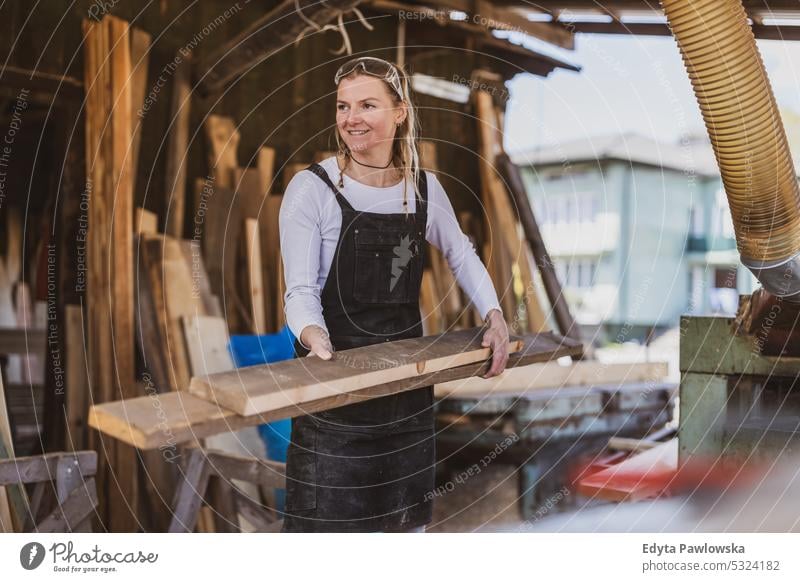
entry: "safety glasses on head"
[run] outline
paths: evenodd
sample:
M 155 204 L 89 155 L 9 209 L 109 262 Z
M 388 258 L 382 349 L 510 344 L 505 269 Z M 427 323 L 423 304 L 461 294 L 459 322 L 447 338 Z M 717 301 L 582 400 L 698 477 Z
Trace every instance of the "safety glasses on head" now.
M 392 63 L 375 57 L 361 57 L 351 60 L 343 64 L 338 70 L 334 79 L 337 87 L 341 79 L 360 69 L 365 74 L 379 78 L 388 82 L 402 101 L 403 97 L 402 87 L 398 70 Z

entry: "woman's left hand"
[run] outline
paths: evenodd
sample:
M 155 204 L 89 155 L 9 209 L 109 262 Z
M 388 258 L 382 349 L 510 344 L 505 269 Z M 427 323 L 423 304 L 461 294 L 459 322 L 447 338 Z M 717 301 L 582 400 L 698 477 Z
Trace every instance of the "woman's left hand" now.
M 492 353 L 492 363 L 488 372 L 482 377 L 487 379 L 501 374 L 505 369 L 509 356 L 508 350 L 509 336 L 508 328 L 501 311 L 497 309 L 492 309 L 487 315 L 488 324 L 489 326 L 484 333 L 482 341 L 482 347 L 491 347 Z

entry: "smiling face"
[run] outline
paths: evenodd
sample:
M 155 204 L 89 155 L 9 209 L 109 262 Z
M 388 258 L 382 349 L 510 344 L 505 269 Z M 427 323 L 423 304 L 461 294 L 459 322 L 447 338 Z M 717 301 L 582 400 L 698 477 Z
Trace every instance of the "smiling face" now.
M 337 92 L 337 128 L 342 139 L 353 152 L 363 152 L 378 147 L 384 147 L 390 150 L 397 128 L 397 124 L 405 119 L 406 113 L 402 102 L 396 102 L 384 81 L 369 75 L 359 75 L 354 77 L 345 78 L 340 81 Z

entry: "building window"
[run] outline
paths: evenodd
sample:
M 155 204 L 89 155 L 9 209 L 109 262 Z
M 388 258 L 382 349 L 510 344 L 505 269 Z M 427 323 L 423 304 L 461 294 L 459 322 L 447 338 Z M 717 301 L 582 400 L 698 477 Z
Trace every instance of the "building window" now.
M 556 261 L 555 266 L 557 275 L 563 286 L 575 289 L 588 289 L 594 286 L 596 273 L 598 264 L 597 259 L 581 258 L 562 261 Z
M 694 238 L 700 238 L 704 236 L 704 215 L 702 206 L 697 205 L 693 205 L 690 210 L 690 236 Z

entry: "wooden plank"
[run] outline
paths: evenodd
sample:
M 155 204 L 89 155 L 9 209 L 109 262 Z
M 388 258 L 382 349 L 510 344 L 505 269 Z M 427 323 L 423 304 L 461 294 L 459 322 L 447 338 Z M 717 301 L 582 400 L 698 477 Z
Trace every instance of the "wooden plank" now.
M 136 208 L 134 216 L 134 233 L 136 236 L 145 235 L 154 235 L 158 233 L 158 218 L 156 214 L 143 208 Z
M 60 458 L 57 463 L 55 484 L 57 501 L 59 505 L 63 505 L 68 502 L 69 495 L 78 488 L 84 486 L 84 479 L 79 470 L 79 463 L 77 459 Z M 78 532 L 91 532 L 91 525 L 88 519 L 85 519 L 70 523 L 70 530 Z
M 610 437 L 608 444 L 608 448 L 615 451 L 642 452 L 648 450 L 660 445 L 658 442 L 639 439 L 620 437 Z
M 133 141 L 131 89 L 130 81 L 132 76 L 129 25 L 125 20 L 107 17 L 110 34 L 111 99 L 108 110 L 111 123 L 112 167 L 113 189 L 106 193 L 113 202 L 105 210 L 111 214 L 110 250 L 111 264 L 108 269 L 111 285 L 111 330 L 114 371 L 112 385 L 117 387 L 117 397 L 126 398 L 138 396 L 135 381 L 135 346 L 133 264 L 133 169 L 130 151 Z M 124 443 L 115 443 L 114 450 L 113 480 L 109 482 L 109 530 L 114 531 L 136 532 L 138 528 L 138 492 L 137 459 L 134 450 Z M 68 518 L 67 523 L 72 530 L 83 520 L 76 516 L 74 520 Z M 95 496 L 91 505 L 92 511 L 97 503 Z
M 304 401 L 267 414 L 242 416 L 185 392 L 161 395 L 159 410 L 154 409 L 150 398 L 145 397 L 94 406 L 89 411 L 89 425 L 104 433 L 143 449 L 153 449 L 169 443 L 194 442 L 198 439 L 276 420 L 315 412 L 434 384 L 484 374 L 490 366 L 490 361 L 485 361 L 422 375 L 412 379 L 394 382 L 356 392 L 338 394 L 333 397 L 312 401 Z M 522 366 L 573 355 L 583 350 L 581 345 L 552 333 L 523 336 L 524 348 L 509 355 L 508 367 Z
M 275 149 L 267 146 L 263 146 L 259 149 L 256 167 L 259 174 L 259 189 L 265 196 L 274 190 L 274 181 Z
M 86 477 L 95 475 L 97 468 L 97 453 L 93 451 L 79 451 L 75 453 L 47 453 L 43 455 L 24 457 L 18 457 L 12 460 L 0 461 L 0 485 L 6 486 L 11 484 L 20 483 L 28 484 L 53 481 L 56 477 L 58 464 L 66 461 L 73 464 L 81 476 Z
M 62 505 L 58 506 L 55 510 L 36 526 L 36 532 L 41 533 L 69 532 L 77 531 L 77 527 L 92 515 L 98 505 L 95 480 L 91 478 L 82 485 L 72 490 Z
M 168 352 L 165 333 L 166 329 L 162 325 L 164 307 L 161 262 L 161 249 L 159 245 L 146 242 L 150 240 L 159 241 L 163 237 L 146 234 L 138 238 L 137 299 L 137 335 L 145 369 L 150 374 L 148 379 L 155 392 L 162 392 L 177 388 L 169 368 Z
M 208 159 L 208 165 L 214 180 L 215 185 L 230 189 L 234 188 L 235 171 L 238 166 L 237 153 L 240 135 L 233 118 L 217 115 L 208 115 L 204 123 L 204 130 L 209 144 Z
M 0 487 L 0 533 L 13 533 L 14 531 L 13 519 L 10 505 L 5 487 Z
M 482 334 L 478 328 L 433 336 L 388 342 L 337 352 L 333 360 L 327 361 L 316 358 L 293 359 L 262 366 L 254 366 L 230 372 L 192 378 L 189 388 L 191 393 L 245 416 L 267 412 L 306 400 L 333 397 L 340 393 L 351 392 L 436 371 L 468 364 L 489 358 L 492 350 L 480 346 Z M 512 337 L 509 343 L 509 354 L 522 348 L 522 339 Z
M 193 293 L 201 300 L 204 314 L 223 317 L 223 313 L 220 306 L 218 297 L 213 294 L 199 244 L 192 240 L 182 240 L 178 241 L 186 263 L 188 265 L 192 275 Z
M 630 458 L 614 466 L 596 473 L 579 481 L 578 492 L 584 496 L 614 501 L 633 501 L 654 497 L 663 491 L 677 470 L 678 462 L 678 439 L 674 438 L 651 449 Z
M 188 164 L 191 91 L 191 59 L 186 55 L 182 55 L 173 76 L 173 85 L 167 143 L 166 159 L 165 188 L 167 208 L 167 219 L 164 233 L 177 238 L 182 238 L 184 229 L 185 201 L 187 185 L 186 178 Z
M 137 177 L 143 120 L 139 115 L 144 102 L 148 85 L 148 70 L 151 36 L 144 30 L 133 27 L 130 31 L 131 47 L 131 63 L 133 70 L 130 80 L 131 92 L 131 125 L 132 131 L 131 158 L 132 181 L 135 187 Z
M 206 375 L 233 370 L 235 365 L 228 349 L 228 335 L 225 320 L 221 317 L 197 315 L 182 317 L 182 322 L 192 374 L 197 375 Z
M 83 323 L 83 311 L 81 305 L 65 305 L 66 368 L 66 437 L 65 441 L 69 450 L 80 450 L 88 446 L 85 420 L 89 405 L 89 387 Z
M 165 236 L 161 241 L 148 240 L 146 244 L 161 247 L 162 255 L 161 267 L 163 291 L 164 311 L 159 315 L 169 357 L 175 388 L 180 389 L 188 385 L 191 375 L 182 326 L 182 318 L 205 313 L 201 297 L 194 292 L 194 284 L 190 267 L 186 262 L 184 253 L 180 241 Z
M 503 153 L 498 156 L 498 164 L 503 171 L 516 207 L 518 215 L 540 274 L 545 291 L 552 307 L 559 331 L 562 335 L 581 341 L 580 330 L 574 321 L 556 273 L 554 264 L 549 255 L 536 219 L 518 167 L 513 163 L 507 154 Z
M 195 448 L 189 448 L 186 453 L 188 457 L 185 471 L 182 475 L 183 479 L 176 490 L 172 507 L 174 511 L 168 532 L 189 532 L 193 531 L 197 522 L 198 512 L 207 488 L 210 472 L 205 456 L 205 452 L 201 449 Z
M 245 253 L 247 263 L 246 270 L 249 287 L 247 298 L 251 308 L 252 326 L 252 332 L 258 335 L 266 333 L 265 301 L 262 276 L 261 246 L 259 232 L 259 224 L 257 220 L 252 218 L 247 218 L 244 225 Z
M 627 363 L 607 364 L 594 361 L 581 361 L 565 367 L 555 362 L 551 362 L 510 369 L 491 379 L 485 379 L 473 377 L 451 382 L 436 384 L 435 389 L 436 397 L 481 397 L 506 393 L 520 393 L 551 388 L 570 386 L 599 386 L 660 380 L 668 375 L 668 366 L 666 362 L 644 363 Z
M 135 396 L 134 368 L 133 273 L 133 186 L 132 161 L 129 150 L 132 142 L 131 67 L 128 22 L 107 15 L 101 22 L 84 21 L 84 69 L 86 93 L 86 149 L 87 175 L 93 187 L 89 210 L 87 300 L 94 308 L 89 312 L 87 330 L 91 385 L 96 389 L 94 402 L 111 401 L 115 395 L 123 398 Z M 104 449 L 114 466 L 116 487 L 109 487 L 103 468 L 98 473 L 101 512 L 111 531 L 136 531 L 137 484 L 135 455 L 129 448 L 112 446 Z
M 11 531 L 21 532 L 29 512 L 29 502 L 25 489 L 20 485 L 18 480 L 16 485 L 10 485 L 1 488 L 0 496 L 4 499 L 1 503 L 4 511 L 8 508 L 8 515 L 3 515 L 4 528 L 11 527 Z M 14 460 L 15 456 L 10 423 L 6 408 L 6 399 L 1 373 L 0 376 L 0 462 L 7 459 Z

